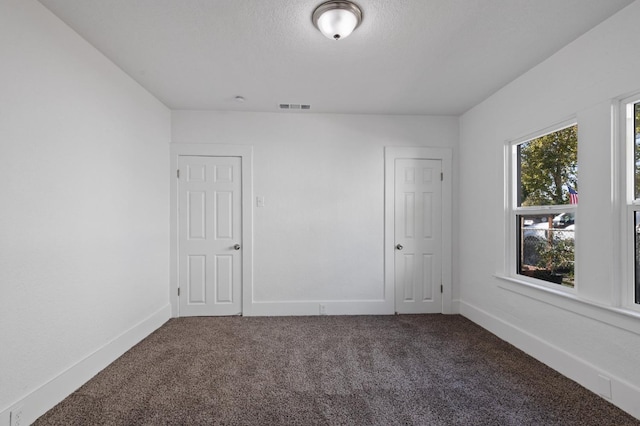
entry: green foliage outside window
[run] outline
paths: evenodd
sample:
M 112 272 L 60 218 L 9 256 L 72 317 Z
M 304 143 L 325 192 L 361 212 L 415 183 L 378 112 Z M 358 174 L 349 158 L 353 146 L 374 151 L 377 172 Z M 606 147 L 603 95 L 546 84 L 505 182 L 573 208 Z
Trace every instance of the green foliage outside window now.
M 571 185 L 577 192 L 577 124 L 518 145 L 520 165 L 519 169 L 520 177 L 520 189 L 519 200 L 521 206 L 563 205 L 569 203 L 569 195 L 566 186 Z M 636 149 L 636 164 L 640 172 L 639 154 L 640 149 Z M 635 110 L 640 114 L 640 109 Z
M 635 133 L 634 131 L 635 145 L 634 153 L 635 159 L 635 186 L 634 193 L 636 199 L 640 198 L 640 103 L 636 103 L 634 106 L 634 125 Z

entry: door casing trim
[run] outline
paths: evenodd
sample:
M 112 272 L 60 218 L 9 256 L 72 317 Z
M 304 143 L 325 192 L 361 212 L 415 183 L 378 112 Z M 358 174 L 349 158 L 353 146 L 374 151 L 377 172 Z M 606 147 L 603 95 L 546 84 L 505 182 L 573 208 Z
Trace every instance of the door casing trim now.
M 394 201 L 395 183 L 395 159 L 417 159 L 438 160 L 442 162 L 443 179 L 442 184 L 442 284 L 443 288 L 442 299 L 442 313 L 447 314 L 454 313 L 452 301 L 452 184 L 453 177 L 452 168 L 452 148 L 412 147 L 385 147 L 384 200 L 384 292 L 385 304 L 395 312 L 395 262 L 394 243 L 395 205 Z
M 179 317 L 178 284 L 178 185 L 177 173 L 179 156 L 189 156 L 241 157 L 242 174 L 242 238 L 243 256 L 241 288 L 242 296 L 241 310 L 243 315 L 251 315 L 253 287 L 253 185 L 252 177 L 253 173 L 253 146 L 244 145 L 208 144 L 170 144 L 170 151 L 170 279 L 169 287 L 170 291 L 171 317 Z

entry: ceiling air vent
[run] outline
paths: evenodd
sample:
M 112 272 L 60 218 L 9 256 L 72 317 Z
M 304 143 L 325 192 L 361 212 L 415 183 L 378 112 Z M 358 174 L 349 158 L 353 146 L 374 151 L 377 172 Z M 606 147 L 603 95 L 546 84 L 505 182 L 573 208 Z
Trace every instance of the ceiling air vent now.
M 310 105 L 308 104 L 297 104 L 281 103 L 280 105 L 279 103 L 279 108 L 283 110 L 310 110 Z

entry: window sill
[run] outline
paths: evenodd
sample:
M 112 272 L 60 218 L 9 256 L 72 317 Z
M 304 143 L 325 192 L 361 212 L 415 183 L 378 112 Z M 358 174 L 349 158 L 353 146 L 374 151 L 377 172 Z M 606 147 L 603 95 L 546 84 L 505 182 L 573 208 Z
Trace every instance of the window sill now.
M 534 284 L 508 276 L 498 275 L 493 275 L 502 281 L 498 287 L 530 298 L 607 324 L 640 335 L 640 312 L 629 309 L 607 306 L 581 298 L 574 294 Z

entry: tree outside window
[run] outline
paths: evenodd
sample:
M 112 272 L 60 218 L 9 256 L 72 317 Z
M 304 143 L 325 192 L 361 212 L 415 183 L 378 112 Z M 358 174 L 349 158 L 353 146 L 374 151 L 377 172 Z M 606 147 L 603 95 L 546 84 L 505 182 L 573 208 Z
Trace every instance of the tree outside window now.
M 519 206 L 541 206 L 570 204 L 568 185 L 577 191 L 577 124 L 518 145 L 519 157 L 520 192 L 519 201 Z

